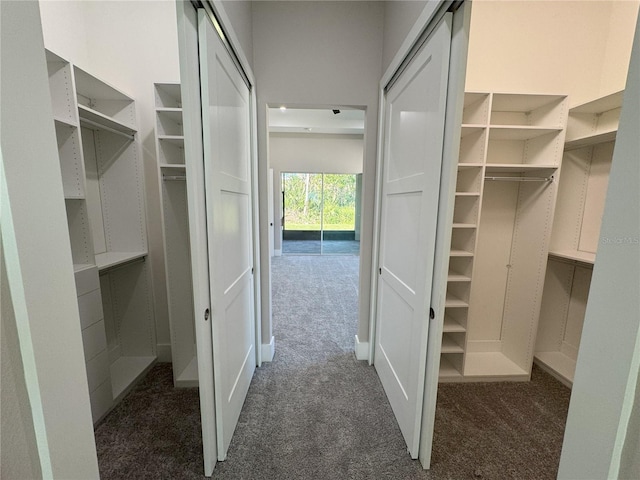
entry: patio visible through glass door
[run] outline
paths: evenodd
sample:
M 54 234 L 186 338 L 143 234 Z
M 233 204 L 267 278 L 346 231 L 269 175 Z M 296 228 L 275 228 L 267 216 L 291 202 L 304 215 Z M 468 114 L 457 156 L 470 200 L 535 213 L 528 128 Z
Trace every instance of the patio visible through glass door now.
M 282 173 L 283 201 L 283 213 L 282 250 L 283 254 L 310 254 L 314 255 L 327 254 L 359 255 L 359 233 L 357 227 L 357 207 L 359 200 L 359 192 L 357 176 L 353 174 L 289 173 Z

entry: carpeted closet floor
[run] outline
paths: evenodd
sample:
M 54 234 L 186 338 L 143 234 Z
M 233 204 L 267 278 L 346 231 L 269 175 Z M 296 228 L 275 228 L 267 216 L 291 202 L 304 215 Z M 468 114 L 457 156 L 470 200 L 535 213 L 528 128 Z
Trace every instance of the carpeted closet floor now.
M 555 479 L 559 460 L 570 390 L 534 366 L 531 383 L 459 384 L 440 384 L 436 415 L 432 469 L 424 472 L 418 461 L 411 460 L 374 368 L 355 360 L 353 346 L 357 316 L 358 256 L 286 256 L 273 258 L 273 312 L 276 358 L 256 371 L 226 461 L 217 463 L 213 478 L 232 479 Z M 160 364 L 95 428 L 101 479 L 203 479 L 198 389 L 173 389 L 170 364 Z

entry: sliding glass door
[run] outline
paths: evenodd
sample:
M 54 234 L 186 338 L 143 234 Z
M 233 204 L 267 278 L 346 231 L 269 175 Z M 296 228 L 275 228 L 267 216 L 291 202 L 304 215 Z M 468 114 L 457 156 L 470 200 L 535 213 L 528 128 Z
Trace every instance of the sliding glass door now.
M 283 254 L 359 254 L 359 235 L 357 235 L 356 206 L 359 201 L 359 191 L 355 174 L 282 173 L 283 199 Z

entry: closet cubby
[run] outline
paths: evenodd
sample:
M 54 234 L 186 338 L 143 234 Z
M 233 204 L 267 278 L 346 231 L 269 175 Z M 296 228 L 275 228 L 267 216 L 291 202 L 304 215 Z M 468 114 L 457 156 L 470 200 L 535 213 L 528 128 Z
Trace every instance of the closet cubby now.
M 154 96 L 156 104 L 156 143 L 161 185 L 163 226 L 167 293 L 168 298 L 171 341 L 171 350 L 175 387 L 191 387 L 198 386 L 198 378 L 193 300 L 187 196 L 187 183 L 185 175 L 184 144 L 182 124 L 181 95 L 180 84 L 156 83 L 154 87 Z
M 149 272 L 146 264 L 147 246 L 142 166 L 135 126 L 134 100 L 52 52 L 46 51 L 48 72 L 72 256 L 74 268 L 87 375 L 94 423 L 100 420 L 148 370 L 155 361 L 155 333 Z
M 535 350 L 535 362 L 568 386 L 572 386 L 593 267 L 596 257 L 612 159 L 623 92 L 618 92 L 570 109 L 567 130 L 567 140 L 563 157 L 545 282 Z
M 440 376 L 440 381 L 528 380 L 530 374 L 547 257 L 567 118 L 566 96 L 557 95 L 508 94 L 475 92 L 465 95 L 453 221 Z
M 78 112 L 81 121 L 96 128 L 115 130 L 122 133 L 132 134 L 136 132 L 136 121 L 134 100 L 117 89 L 100 80 L 74 65 L 75 86 L 77 100 Z

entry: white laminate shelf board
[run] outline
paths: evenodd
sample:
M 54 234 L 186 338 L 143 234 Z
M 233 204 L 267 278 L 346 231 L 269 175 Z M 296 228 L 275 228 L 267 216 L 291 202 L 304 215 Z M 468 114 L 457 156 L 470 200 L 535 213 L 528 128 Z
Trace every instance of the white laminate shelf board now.
M 482 131 L 486 129 L 486 126 L 482 125 L 472 124 L 462 124 L 461 129 L 461 137 L 464 137 L 470 134 L 477 133 Z
M 448 276 L 447 281 L 450 282 L 469 282 L 471 281 L 471 277 L 466 275 L 450 273 Z
M 181 147 L 184 146 L 184 136 L 180 135 L 159 135 L 158 138 L 159 141 L 165 141 L 176 145 Z
M 177 387 L 181 387 L 185 388 L 192 387 L 199 387 L 198 375 L 197 356 L 194 355 L 189 364 L 185 368 L 177 377 L 175 383 Z
M 622 106 L 623 95 L 624 91 L 620 91 L 606 96 L 584 104 L 575 107 L 570 110 L 570 113 L 590 113 L 595 114 L 615 109 Z
M 454 319 L 448 316 L 445 316 L 444 320 L 443 333 L 462 333 L 466 332 L 466 328 Z
M 53 117 L 55 122 L 71 127 L 76 128 L 79 126 L 75 120 L 67 118 L 58 115 Z
M 520 141 L 532 139 L 544 135 L 562 132 L 563 128 L 554 128 L 531 126 L 492 125 L 490 128 L 489 135 L 490 140 L 518 140 Z
M 544 370 L 549 371 L 554 376 L 560 380 L 566 385 L 571 386 L 574 378 L 576 366 L 576 360 L 575 360 L 560 352 L 536 352 L 534 358 L 536 363 L 538 363 Z
M 492 109 L 493 112 L 529 112 L 536 109 L 554 102 L 560 101 L 566 97 L 563 95 L 542 95 L 533 93 L 529 94 L 514 93 L 496 93 L 493 94 Z
M 87 98 L 103 100 L 112 100 L 132 103 L 133 99 L 128 95 L 118 89 L 87 72 L 77 66 L 74 66 L 75 81 L 77 94 Z
M 115 119 L 83 105 L 79 103 L 78 109 L 80 120 L 82 125 L 82 120 L 87 120 L 92 123 L 87 127 L 94 129 L 96 128 L 94 124 L 100 125 L 116 131 L 130 135 L 136 134 L 136 128 L 130 125 L 125 124 Z
M 112 389 L 114 401 L 118 402 L 138 380 L 142 378 L 153 365 L 156 360 L 156 356 L 121 356 L 111 364 L 110 369 Z
M 553 251 L 549 251 L 549 256 L 567 260 L 570 260 L 592 265 L 595 263 L 596 254 L 588 252 L 579 251 L 571 250 L 555 250 Z
M 448 307 L 467 307 L 469 306 L 468 302 L 462 300 L 449 293 L 447 293 L 445 303 L 445 308 Z
M 546 172 L 557 169 L 559 167 L 556 165 L 544 164 L 518 164 L 486 164 L 486 174 L 499 173 L 512 173 L 545 171 Z
M 577 138 L 571 139 L 567 139 L 565 145 L 564 150 L 572 150 L 598 144 L 610 142 L 615 141 L 617 134 L 617 129 L 616 129 L 595 134 Z
M 74 273 L 77 273 L 82 271 L 87 270 L 94 268 L 96 268 L 96 265 L 92 264 L 75 264 L 73 265 L 74 269 Z
M 473 252 L 470 252 L 462 250 L 451 250 L 450 253 L 450 257 L 472 257 L 474 256 Z
M 464 353 L 464 348 L 458 344 L 451 338 L 444 334 L 441 349 L 441 353 Z
M 463 229 L 471 229 L 476 228 L 476 224 L 470 223 L 454 223 L 452 226 L 452 228 Z
M 462 377 L 461 374 L 445 356 L 442 356 L 440 360 L 439 377 L 442 379 L 459 379 Z
M 488 377 L 492 378 L 499 377 L 528 377 L 529 373 L 521 368 L 501 352 L 468 352 L 466 357 L 465 368 L 465 376 L 476 377 Z
M 107 252 L 95 255 L 96 265 L 100 271 L 112 268 L 118 266 L 146 257 L 148 251 L 140 251 L 138 252 Z
M 455 195 L 457 197 L 479 197 L 481 193 L 477 192 L 456 192 Z
M 466 162 L 462 162 L 458 163 L 458 169 L 465 168 L 480 168 L 484 165 L 483 163 L 475 162 L 471 162 L 465 163 Z
M 186 170 L 186 165 L 184 164 L 159 164 L 160 168 L 165 169 L 172 169 L 184 171 Z

